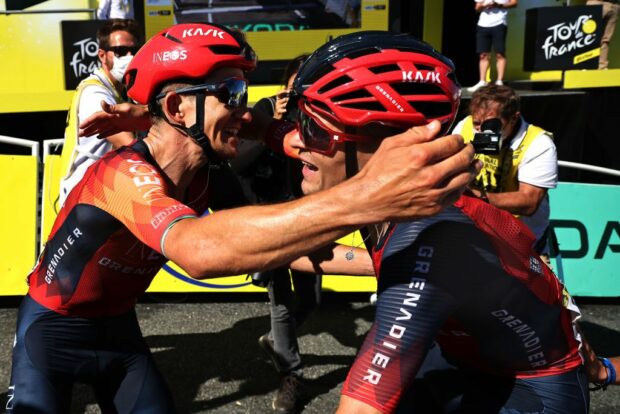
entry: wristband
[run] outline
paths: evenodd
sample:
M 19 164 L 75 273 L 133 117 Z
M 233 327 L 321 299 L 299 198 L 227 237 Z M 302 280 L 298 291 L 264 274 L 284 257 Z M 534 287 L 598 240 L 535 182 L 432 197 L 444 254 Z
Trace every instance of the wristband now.
M 602 362 L 605 367 L 607 371 L 607 378 L 604 384 L 605 388 L 608 385 L 615 383 L 616 379 L 616 370 L 614 366 L 608 358 L 604 358 L 598 357 L 598 359 Z
M 596 391 L 600 389 L 606 390 L 607 386 L 616 382 L 616 369 L 608 358 L 600 357 L 596 357 L 604 366 L 606 370 L 607 374 L 607 378 L 602 382 L 596 382 L 594 387 L 589 388 L 590 391 Z

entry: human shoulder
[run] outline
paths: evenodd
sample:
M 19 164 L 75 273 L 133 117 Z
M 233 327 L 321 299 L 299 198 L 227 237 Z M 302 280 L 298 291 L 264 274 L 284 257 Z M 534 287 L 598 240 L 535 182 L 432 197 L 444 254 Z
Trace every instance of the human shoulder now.
M 526 129 L 525 134 L 532 133 L 530 134 L 535 134 L 532 139 L 530 143 L 526 152 L 543 152 L 553 148 L 554 152 L 556 148 L 554 141 L 554 137 L 552 133 L 532 124 L 526 124 Z

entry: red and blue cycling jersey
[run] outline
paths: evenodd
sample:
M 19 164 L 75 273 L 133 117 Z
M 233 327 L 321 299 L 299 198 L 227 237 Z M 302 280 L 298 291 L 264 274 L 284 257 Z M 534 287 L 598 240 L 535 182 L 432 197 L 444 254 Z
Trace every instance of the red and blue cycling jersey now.
M 160 170 L 142 140 L 130 146 L 109 153 L 87 171 L 85 176 L 68 197 L 55 222 L 45 247 L 36 266 L 29 276 L 29 295 L 40 304 L 63 315 L 91 317 L 123 314 L 133 307 L 139 295 L 146 290 L 157 272 L 167 260 L 162 253 L 162 243 L 166 232 L 175 221 L 187 217 L 196 217 L 207 210 L 208 194 L 208 166 L 198 171 L 181 202 L 171 196 L 166 176 Z
M 435 340 L 439 344 L 444 358 L 459 369 L 493 376 L 522 379 L 559 375 L 572 371 L 581 366 L 580 341 L 575 324 L 580 312 L 561 283 L 533 250 L 534 238 L 529 229 L 508 213 L 493 207 L 479 199 L 463 196 L 452 206 L 434 217 L 393 225 L 374 250 L 373 259 L 378 281 L 378 299 L 375 323 L 369 332 L 343 387 L 342 394 L 364 402 L 383 412 L 395 412 L 403 393 L 412 385 L 429 348 Z

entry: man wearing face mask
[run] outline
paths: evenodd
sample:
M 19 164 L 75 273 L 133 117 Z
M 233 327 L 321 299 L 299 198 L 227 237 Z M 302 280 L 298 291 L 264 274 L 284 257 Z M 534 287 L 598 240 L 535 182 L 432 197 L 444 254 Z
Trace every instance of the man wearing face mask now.
M 79 123 L 101 109 L 102 102 L 112 105 L 127 101 L 122 78 L 129 63 L 139 48 L 142 37 L 142 31 L 137 21 L 129 19 L 111 19 L 104 22 L 97 32 L 97 38 L 99 46 L 98 57 L 102 66 L 79 84 L 68 112 L 65 134 L 65 141 L 61 157 L 61 174 L 62 178 L 60 186 L 59 207 L 63 205 L 66 198 L 75 185 L 80 181 L 88 167 L 110 150 L 130 143 L 135 137 L 133 133 L 123 132 L 100 139 L 95 136 L 78 137 L 78 127 Z
M 557 186 L 557 153 L 552 134 L 534 125 L 527 123 L 520 114 L 520 99 L 514 90 L 507 86 L 490 85 L 481 88 L 474 93 L 469 105 L 470 115 L 457 124 L 452 133 L 463 135 L 466 142 L 472 141 L 475 133 L 479 132 L 484 122 L 491 119 L 498 119 L 501 123 L 501 151 L 497 154 L 476 154 L 476 158 L 481 159 L 485 165 L 471 185 L 471 191 L 477 196 L 487 200 L 490 204 L 508 211 L 526 223 L 536 237 L 535 249 L 539 254 L 548 255 L 547 238 L 550 211 L 547 190 Z

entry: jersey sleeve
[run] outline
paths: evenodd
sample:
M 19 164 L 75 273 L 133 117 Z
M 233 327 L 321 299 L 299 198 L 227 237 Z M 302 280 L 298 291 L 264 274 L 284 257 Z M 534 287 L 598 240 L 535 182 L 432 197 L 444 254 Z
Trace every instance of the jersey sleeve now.
M 197 217 L 196 212 L 185 204 L 171 197 L 166 183 L 159 170 L 132 151 L 128 151 L 103 159 L 93 168 L 94 180 L 89 181 L 94 184 L 84 186 L 80 197 L 82 202 L 87 202 L 106 211 L 118 220 L 138 239 L 153 249 L 162 254 L 161 242 L 168 228 L 178 220 L 187 217 Z
M 543 188 L 556 188 L 558 180 L 558 169 L 557 152 L 556 147 L 551 138 L 546 133 L 542 133 L 532 141 L 519 165 L 518 176 L 518 181 L 528 184 Z
M 360 350 L 343 386 L 342 394 L 370 405 L 382 412 L 389 413 L 395 412 L 403 393 L 411 386 L 426 355 L 442 325 L 457 305 L 453 296 L 438 279 L 437 271 L 439 255 L 435 243 L 429 243 L 423 232 L 420 238 L 410 244 L 408 240 L 413 232 L 418 230 L 412 228 L 407 230 L 408 234 L 396 235 L 399 251 L 383 258 L 378 283 L 378 297 L 375 321 Z M 409 245 L 403 248 L 403 244 Z

